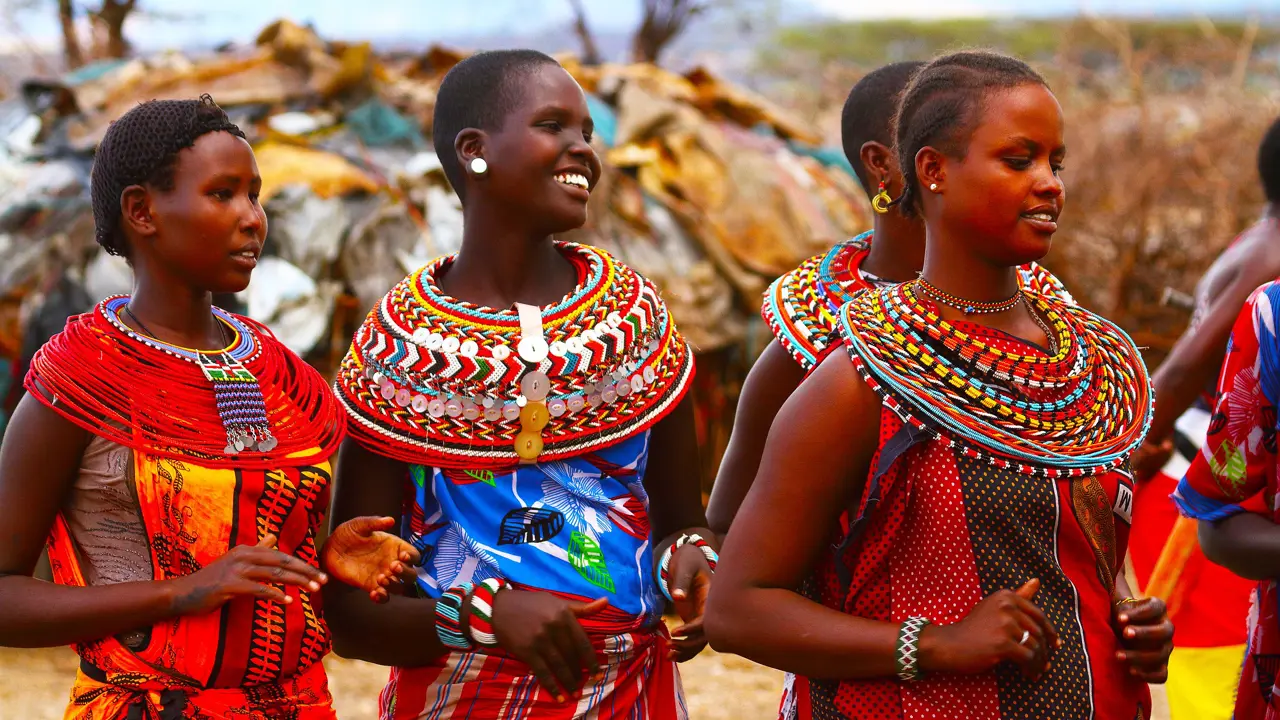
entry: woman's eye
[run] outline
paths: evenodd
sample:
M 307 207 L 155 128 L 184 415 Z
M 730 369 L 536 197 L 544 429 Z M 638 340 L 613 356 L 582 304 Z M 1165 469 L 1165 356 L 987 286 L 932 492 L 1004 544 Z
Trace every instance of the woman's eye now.
M 1030 167 L 1031 161 L 1026 158 L 1005 158 L 1005 162 L 1012 168 L 1020 170 L 1024 170 Z

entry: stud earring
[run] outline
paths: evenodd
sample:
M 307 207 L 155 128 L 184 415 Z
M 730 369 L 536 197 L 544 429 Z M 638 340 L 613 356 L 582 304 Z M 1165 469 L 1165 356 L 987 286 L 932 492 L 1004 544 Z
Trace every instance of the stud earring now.
M 937 183 L 931 183 L 929 187 L 930 190 L 936 192 L 938 188 L 938 187 Z
M 483 158 L 477 157 L 470 160 L 469 167 L 472 173 L 476 175 L 482 175 L 486 173 L 488 166 L 486 161 Z
M 887 192 L 885 181 L 880 180 L 877 194 L 873 197 L 872 202 L 874 211 L 879 214 L 886 214 L 893 203 L 892 199 Z

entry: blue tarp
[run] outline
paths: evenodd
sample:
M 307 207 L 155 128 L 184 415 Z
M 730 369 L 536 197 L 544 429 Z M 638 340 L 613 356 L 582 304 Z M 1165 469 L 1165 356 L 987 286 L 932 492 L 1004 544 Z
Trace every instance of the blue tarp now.
M 73 86 L 99 79 L 113 70 L 125 64 L 127 60 L 117 59 L 94 62 L 67 73 L 63 76 L 63 80 L 68 86 Z
M 600 139 L 606 147 L 612 147 L 616 144 L 617 128 L 617 120 L 615 112 L 607 103 L 591 94 L 586 95 L 588 107 L 594 122 L 595 131 L 594 135 Z
M 856 177 L 854 170 L 841 148 L 823 147 L 815 147 L 793 142 L 788 147 L 795 153 L 815 159 L 827 166 L 839 168 L 847 173 L 852 177 Z
M 390 107 L 377 100 L 370 100 L 345 115 L 345 122 L 348 128 L 358 136 L 365 145 L 372 147 L 379 147 L 400 144 L 407 144 L 415 148 L 421 147 L 425 144 L 417 125 Z

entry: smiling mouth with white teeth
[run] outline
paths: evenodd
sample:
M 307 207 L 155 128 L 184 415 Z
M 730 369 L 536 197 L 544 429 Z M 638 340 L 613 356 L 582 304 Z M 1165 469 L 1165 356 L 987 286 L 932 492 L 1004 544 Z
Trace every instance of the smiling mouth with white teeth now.
M 1047 212 L 1039 212 L 1037 213 L 1024 213 L 1023 216 L 1028 218 L 1045 222 L 1056 222 L 1057 219 L 1055 215 Z
M 555 176 L 556 181 L 562 184 L 581 189 L 589 192 L 590 186 L 588 179 L 583 175 L 575 173 L 563 173 Z

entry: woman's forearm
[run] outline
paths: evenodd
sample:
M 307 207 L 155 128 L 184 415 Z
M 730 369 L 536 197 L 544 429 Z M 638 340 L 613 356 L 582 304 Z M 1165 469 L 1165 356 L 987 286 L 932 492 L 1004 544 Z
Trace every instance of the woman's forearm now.
M 900 625 L 851 616 L 813 602 L 787 589 L 733 590 L 729 601 L 718 603 L 705 619 L 706 630 L 712 645 L 717 651 L 737 654 L 762 664 L 809 677 L 845 679 L 891 677 L 897 673 L 894 654 Z M 922 638 L 920 657 L 922 666 L 930 652 Z M 713 588 L 713 594 L 722 596 L 719 588 Z
M 53 647 L 93 640 L 145 628 L 175 616 L 179 605 L 178 589 L 172 581 L 133 582 L 89 587 L 64 586 L 21 575 L 0 575 L 0 645 L 20 648 Z
M 1241 513 L 1216 522 L 1199 521 L 1198 526 L 1199 540 L 1206 557 L 1212 561 L 1247 579 L 1262 580 L 1280 577 L 1280 526 L 1263 516 L 1253 513 Z

